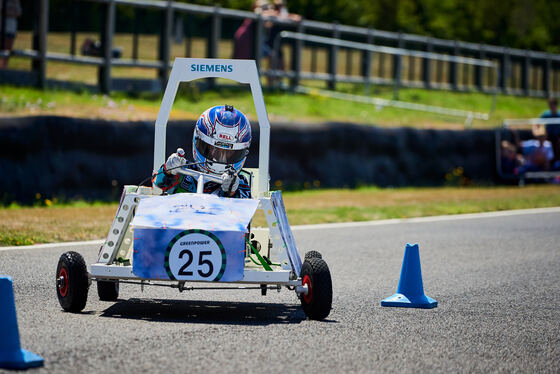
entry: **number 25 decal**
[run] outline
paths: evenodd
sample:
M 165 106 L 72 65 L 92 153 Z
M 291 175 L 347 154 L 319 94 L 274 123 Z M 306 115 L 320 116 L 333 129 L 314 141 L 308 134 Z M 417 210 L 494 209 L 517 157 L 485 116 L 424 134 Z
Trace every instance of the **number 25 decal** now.
M 174 237 L 169 243 L 165 254 L 164 263 L 165 269 L 170 279 L 178 280 L 219 281 L 225 272 L 226 266 L 226 252 L 221 242 L 217 236 L 210 232 L 203 230 L 185 230 Z
M 198 263 L 199 269 L 197 271 L 200 276 L 206 278 L 210 276 L 213 272 L 214 267 L 212 263 L 209 259 L 204 259 L 204 257 L 212 255 L 212 251 L 200 251 L 199 256 Z M 191 251 L 187 249 L 183 249 L 179 254 L 179 258 L 183 258 L 184 255 L 188 256 L 186 263 L 180 268 L 178 274 L 184 276 L 192 276 L 194 272 L 185 270 L 193 263 L 193 255 Z M 199 268 L 203 266 L 207 264 L 208 270 L 206 273 Z

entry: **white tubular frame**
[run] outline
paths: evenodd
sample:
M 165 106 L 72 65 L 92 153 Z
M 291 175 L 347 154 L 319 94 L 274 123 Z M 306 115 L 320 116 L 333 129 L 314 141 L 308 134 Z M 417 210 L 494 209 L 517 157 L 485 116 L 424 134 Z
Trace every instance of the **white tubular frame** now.
M 254 60 L 214 59 L 188 58 L 175 58 L 169 79 L 155 124 L 154 159 L 154 170 L 158 169 L 165 161 L 166 153 L 166 128 L 171 110 L 177 91 L 179 83 L 192 81 L 197 79 L 210 78 L 226 78 L 244 84 L 249 84 L 253 98 L 260 130 L 259 165 L 258 185 L 259 197 L 267 195 L 269 188 L 268 180 L 269 170 L 269 156 L 270 126 L 262 92 L 258 71 Z M 221 70 L 219 71 L 199 71 L 206 70 L 208 66 L 213 68 L 207 70 Z

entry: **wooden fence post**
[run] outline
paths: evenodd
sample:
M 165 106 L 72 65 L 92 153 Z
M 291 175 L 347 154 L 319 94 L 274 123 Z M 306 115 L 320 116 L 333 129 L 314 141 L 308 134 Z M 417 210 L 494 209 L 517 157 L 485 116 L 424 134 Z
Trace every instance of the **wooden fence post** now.
M 521 86 L 523 94 L 528 96 L 530 91 L 530 69 L 531 61 L 529 51 L 525 51 L 525 55 L 523 58 L 521 70 Z
M 76 52 L 76 25 L 77 19 L 79 15 L 78 7 L 78 3 L 77 0 L 72 0 L 72 18 L 70 22 L 71 22 L 71 35 L 70 52 L 71 56 L 75 56 Z
M 170 51 L 170 43 L 173 18 L 172 0 L 168 0 L 166 8 L 161 15 L 161 22 L 162 24 L 160 30 L 158 55 L 161 66 L 158 70 L 158 77 L 160 81 L 162 92 L 165 88 L 167 83 L 169 71 Z
M 35 14 L 36 16 L 33 27 L 33 49 L 38 52 L 39 58 L 32 61 L 32 70 L 36 73 L 37 79 L 37 87 L 45 89 L 47 80 L 46 77 L 46 70 L 47 60 L 46 56 L 47 50 L 48 21 L 49 9 L 49 0 L 36 0 L 38 10 Z
M 211 32 L 208 41 L 208 54 L 207 54 L 209 58 L 218 58 L 219 54 L 219 44 L 221 37 L 221 16 L 219 12 L 219 7 L 215 6 L 214 11 L 212 15 L 211 28 Z M 210 88 L 214 88 L 216 84 L 215 82 L 215 78 L 208 78 L 207 80 Z
M 297 38 L 292 45 L 292 69 L 294 72 L 294 78 L 292 79 L 290 84 L 292 89 L 294 89 L 299 85 L 302 66 L 302 59 L 303 41 Z M 303 34 L 305 31 L 302 21 L 297 24 L 297 32 Z
M 427 90 L 431 88 L 431 59 L 427 58 L 423 58 L 422 61 L 422 70 L 424 86 Z M 430 52 L 429 53 L 433 52 L 433 46 L 432 42 L 430 38 L 427 38 L 426 45 L 426 52 Z
M 550 81 L 550 77 L 552 69 L 551 68 L 551 59 L 548 53 L 547 52 L 544 62 L 543 76 L 542 77 L 543 81 L 542 83 L 544 94 L 548 97 L 550 96 L 552 91 Z
M 134 7 L 133 19 L 133 23 L 132 50 L 132 59 L 136 61 L 138 59 L 139 33 L 138 26 L 141 10 L 141 8 Z
M 484 90 L 483 71 L 483 67 L 479 65 L 475 65 L 475 84 L 479 91 L 483 92 Z M 484 46 L 484 44 L 480 44 L 479 47 L 479 59 L 485 59 L 486 57 Z
M 254 25 L 255 31 L 255 36 L 253 49 L 254 49 L 255 62 L 259 73 L 261 70 L 263 54 L 263 47 L 265 42 L 264 37 L 264 23 L 262 15 L 258 14 L 257 18 Z
M 371 75 L 372 53 L 370 50 L 367 50 L 362 52 L 361 74 L 364 80 L 364 94 L 368 96 L 369 92 L 371 81 Z M 374 38 L 373 31 L 369 27 L 367 31 L 367 36 L 366 42 L 369 46 L 374 43 Z
M 501 89 L 503 93 L 507 93 L 508 89 L 508 83 L 510 75 L 510 58 L 508 48 L 504 46 L 502 56 L 500 63 L 500 75 L 499 84 Z
M 452 89 L 456 91 L 458 88 L 458 64 L 454 61 L 449 63 L 449 82 Z M 452 54 L 453 56 L 457 56 L 459 53 L 459 51 L 458 43 L 455 39 Z
M 114 0 L 108 0 L 108 2 L 104 4 L 105 10 L 105 16 L 103 20 L 104 23 L 101 29 L 101 47 L 103 52 L 102 56 L 104 60 L 103 65 L 98 68 L 98 84 L 100 92 L 108 94 L 110 93 L 112 84 L 111 79 L 111 65 L 113 42 L 115 19 L 115 13 L 116 9 Z
M 336 88 L 337 62 L 338 54 L 339 47 L 335 45 L 332 45 L 329 50 L 328 63 L 328 70 L 330 78 L 327 84 L 328 89 L 333 90 L 337 89 Z M 335 21 L 333 25 L 333 31 L 332 38 L 338 39 L 340 35 L 338 24 L 339 23 Z
M 401 84 L 402 68 L 402 55 L 398 54 L 393 56 L 393 74 L 394 86 L 393 99 L 398 101 L 398 92 Z M 399 32 L 398 43 L 398 48 L 405 48 L 405 42 L 403 38 L 402 33 Z

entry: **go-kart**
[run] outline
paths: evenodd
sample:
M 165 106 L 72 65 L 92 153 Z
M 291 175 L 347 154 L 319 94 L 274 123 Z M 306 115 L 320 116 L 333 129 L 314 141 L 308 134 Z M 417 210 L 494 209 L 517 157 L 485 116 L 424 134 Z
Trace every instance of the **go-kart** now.
M 155 125 L 154 171 L 166 161 L 166 126 L 179 83 L 205 78 L 224 78 L 250 85 L 260 128 L 259 169 L 241 169 L 251 188 L 251 199 L 238 199 L 221 197 L 202 193 L 206 181 L 221 183 L 221 178 L 185 167 L 178 171 L 197 179 L 197 193 L 180 193 L 166 196 L 158 187 L 136 186 L 125 186 L 120 203 L 106 239 L 100 249 L 97 262 L 90 265 L 89 272 L 82 256 L 74 251 L 61 254 L 56 271 L 56 287 L 59 303 L 65 311 L 78 312 L 85 308 L 90 284 L 95 280 L 100 301 L 117 301 L 120 283 L 134 283 L 143 287 L 147 285 L 174 287 L 180 291 L 199 289 L 258 289 L 264 295 L 271 289 L 280 291 L 284 287 L 296 293 L 308 318 L 321 321 L 330 314 L 332 299 L 332 283 L 329 268 L 318 251 L 307 252 L 302 262 L 289 225 L 280 191 L 269 191 L 269 146 L 270 128 L 257 69 L 254 60 L 197 59 L 177 58 L 174 62 Z M 263 211 L 268 227 L 252 227 L 251 221 L 257 209 Z M 210 281 L 211 286 L 203 286 Z

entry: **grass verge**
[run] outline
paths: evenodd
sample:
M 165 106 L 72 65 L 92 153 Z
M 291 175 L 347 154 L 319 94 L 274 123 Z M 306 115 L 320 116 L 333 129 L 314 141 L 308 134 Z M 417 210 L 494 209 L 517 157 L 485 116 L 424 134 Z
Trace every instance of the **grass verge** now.
M 42 91 L 38 89 L 0 85 L 0 116 L 55 115 L 121 121 L 155 120 L 161 101 L 161 95 L 114 93 L 110 96 L 95 94 L 87 91 L 75 92 L 51 89 Z M 371 105 L 340 100 L 311 95 L 291 94 L 280 92 L 265 92 L 264 96 L 270 120 L 275 121 L 302 122 L 309 123 L 330 121 L 359 123 L 391 127 L 400 126 L 423 128 L 464 129 L 464 119 L 416 111 L 387 107 L 380 109 Z M 170 116 L 172 120 L 195 120 L 204 110 L 215 105 L 226 103 L 233 105 L 248 115 L 250 120 L 256 120 L 256 114 L 250 92 L 243 88 L 222 88 L 215 91 L 199 92 L 195 87 L 182 84 Z M 492 97 L 478 93 L 463 93 L 414 89 L 401 89 L 400 94 L 401 100 L 416 103 L 441 106 L 451 108 L 484 112 L 489 112 Z M 538 117 L 545 108 L 545 102 L 541 99 L 507 96 L 499 96 L 495 110 L 488 121 L 473 120 L 473 128 L 492 128 L 501 125 L 504 118 L 527 118 Z M 386 87 L 377 87 L 373 96 L 387 98 L 391 98 L 391 89 Z
M 560 187 L 552 185 L 536 185 L 523 188 L 515 187 L 476 187 L 460 188 L 456 187 L 384 189 L 372 187 L 349 190 L 344 189 L 314 190 L 299 192 L 286 192 L 284 196 L 289 220 L 291 225 L 358 221 L 481 212 L 504 210 L 560 206 Z M 101 239 L 105 237 L 117 208 L 117 204 L 103 204 L 52 205 L 47 207 L 24 207 L 14 206 L 0 209 L 0 245 L 6 246 L 53 242 Z M 256 216 L 254 225 L 264 225 L 264 217 Z

